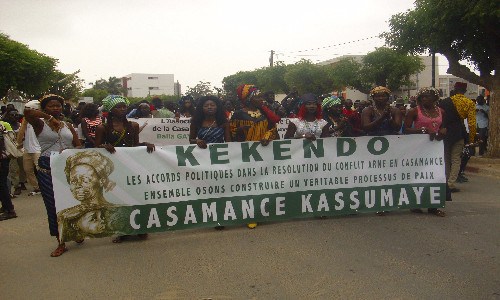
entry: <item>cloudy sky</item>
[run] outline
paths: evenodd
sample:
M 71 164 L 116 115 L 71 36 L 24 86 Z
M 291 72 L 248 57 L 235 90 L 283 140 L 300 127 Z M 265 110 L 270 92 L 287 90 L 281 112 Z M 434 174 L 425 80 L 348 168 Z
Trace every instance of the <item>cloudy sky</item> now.
M 112 76 L 120 77 L 130 73 L 162 73 L 173 74 L 185 91 L 187 86 L 194 86 L 200 81 L 210 82 L 220 88 L 222 79 L 241 70 L 251 70 L 268 65 L 271 49 L 277 53 L 276 60 L 292 63 L 304 58 L 317 62 L 348 54 L 365 54 L 383 45 L 383 40 L 374 37 L 388 29 L 388 21 L 391 15 L 413 8 L 413 0 L 352 0 L 348 1 L 326 0 L 279 1 L 271 0 L 240 1 L 236 0 L 153 0 L 144 1 L 124 0 L 41 0 L 0 0 L 0 31 L 38 51 L 59 59 L 58 68 L 67 74 L 81 69 L 79 76 L 89 82 Z

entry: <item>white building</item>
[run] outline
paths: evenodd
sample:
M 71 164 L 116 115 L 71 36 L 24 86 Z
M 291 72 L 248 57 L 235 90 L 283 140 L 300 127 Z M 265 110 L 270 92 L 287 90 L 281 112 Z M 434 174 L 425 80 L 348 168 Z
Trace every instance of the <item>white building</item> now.
M 485 95 L 485 88 L 469 82 L 464 79 L 450 75 L 440 75 L 439 80 L 439 86 L 437 87 L 440 91 L 442 97 L 450 97 L 450 91 L 453 90 L 454 86 L 456 82 L 463 82 L 467 83 L 467 90 L 465 94 L 466 97 L 472 99 L 476 99 L 477 96 L 481 95 Z
M 126 97 L 146 97 L 149 95 L 175 95 L 176 89 L 175 90 L 174 74 L 152 74 L 136 73 L 132 73 L 121 78 L 123 86 L 126 90 Z

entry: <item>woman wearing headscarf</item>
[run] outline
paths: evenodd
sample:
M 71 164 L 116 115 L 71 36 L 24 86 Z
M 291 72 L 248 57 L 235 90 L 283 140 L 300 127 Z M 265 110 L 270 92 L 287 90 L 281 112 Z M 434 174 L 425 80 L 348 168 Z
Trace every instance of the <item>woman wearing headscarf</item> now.
M 40 100 L 40 104 L 41 110 L 25 109 L 25 118 L 32 126 L 37 137 L 41 150 L 40 156 L 37 169 L 37 177 L 42 196 L 47 212 L 50 234 L 57 237 L 58 246 L 51 254 L 52 257 L 58 257 L 68 250 L 63 242 L 59 239 L 59 235 L 54 195 L 50 164 L 50 156 L 52 152 L 61 152 L 67 149 L 72 149 L 76 147 L 80 147 L 80 141 L 76 132 L 72 125 L 59 120 L 64 103 L 64 97 L 52 94 L 43 96 Z M 76 241 L 80 243 L 84 240 Z
M 404 124 L 404 132 L 408 134 L 429 134 L 430 140 L 434 140 L 441 141 L 445 136 L 447 131 L 443 126 L 443 121 L 444 111 L 436 105 L 439 98 L 439 90 L 432 87 L 426 87 L 419 90 L 416 96 L 417 107 L 413 108 L 407 113 Z M 445 212 L 435 208 L 428 208 L 428 212 L 437 216 L 443 217 L 445 216 Z M 410 210 L 413 212 L 418 213 L 422 213 L 422 209 L 419 208 Z
M 244 84 L 237 87 L 237 94 L 242 106 L 239 110 L 235 111 L 230 121 L 231 135 L 231 140 L 240 142 L 247 141 L 260 141 L 263 146 L 267 146 L 271 140 L 278 139 L 278 134 L 276 125 L 280 120 L 281 118 L 263 104 L 264 100 L 257 87 L 253 85 Z M 256 227 L 258 223 L 250 223 L 246 226 L 251 229 Z
M 374 136 L 397 135 L 400 129 L 401 129 L 402 121 L 401 111 L 395 107 L 391 107 L 389 103 L 389 99 L 391 92 L 387 87 L 379 86 L 371 90 L 370 96 L 373 100 L 373 105 L 363 110 L 361 118 L 362 118 L 362 129 L 365 131 L 367 135 Z
M 109 112 L 105 123 L 97 127 L 96 132 L 95 145 L 97 147 L 106 149 L 110 153 L 116 153 L 115 147 L 127 147 L 146 146 L 147 153 L 152 153 L 155 149 L 155 145 L 148 143 L 139 143 L 139 134 L 140 130 L 138 122 L 128 121 L 126 117 L 127 107 L 129 103 L 128 99 L 119 95 L 109 95 L 102 100 L 103 111 Z M 115 243 L 120 243 L 124 240 L 125 236 L 119 236 L 112 240 Z M 147 238 L 147 234 L 139 234 L 138 236 L 143 239 Z
M 276 125 L 281 119 L 280 117 L 263 104 L 264 100 L 259 91 L 258 88 L 253 85 L 244 84 L 239 86 L 237 89 L 237 93 L 238 97 L 241 102 L 241 109 L 234 112 L 230 122 L 233 141 L 261 141 L 263 145 L 267 145 L 272 139 L 277 139 L 278 135 Z
M 317 98 L 314 94 L 308 93 L 300 97 L 300 104 L 298 114 L 298 118 L 291 119 L 284 137 L 285 139 L 294 138 L 304 138 L 314 140 L 321 137 L 324 127 L 327 123 L 322 117 L 322 110 Z
M 323 110 L 323 117 L 327 124 L 323 129 L 321 137 L 348 137 L 352 136 L 352 126 L 348 119 L 342 112 L 343 107 L 341 99 L 337 97 L 332 95 L 324 99 L 321 105 Z

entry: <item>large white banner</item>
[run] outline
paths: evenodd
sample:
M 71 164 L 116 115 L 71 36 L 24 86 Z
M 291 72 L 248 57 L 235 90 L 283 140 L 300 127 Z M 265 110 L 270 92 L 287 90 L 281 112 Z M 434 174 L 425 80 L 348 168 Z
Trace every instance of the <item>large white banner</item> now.
M 384 210 L 407 209 L 417 207 L 444 207 L 445 187 L 445 178 L 442 142 L 430 141 L 427 135 L 397 136 L 319 139 L 313 142 L 306 140 L 282 140 L 274 141 L 265 147 L 256 142 L 213 144 L 206 150 L 193 145 L 180 145 L 157 147 L 155 152 L 148 154 L 145 147 L 129 148 L 117 148 L 116 154 L 109 154 L 103 149 L 67 150 L 52 156 L 51 163 L 57 211 L 64 225 L 80 214 L 79 210 L 92 214 L 92 207 L 112 207 L 113 211 L 121 209 L 125 216 L 120 217 L 128 223 L 119 231 L 131 233 L 187 228 L 194 226 L 208 226 L 311 216 L 316 215 L 334 215 Z

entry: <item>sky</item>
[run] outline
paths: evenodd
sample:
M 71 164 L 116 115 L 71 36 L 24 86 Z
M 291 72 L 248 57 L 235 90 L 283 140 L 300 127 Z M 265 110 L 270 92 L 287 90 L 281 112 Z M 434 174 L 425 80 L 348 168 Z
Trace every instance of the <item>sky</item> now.
M 174 74 L 174 79 L 182 85 L 182 92 L 201 81 L 208 82 L 217 87 L 222 87 L 222 79 L 239 71 L 249 71 L 269 65 L 270 50 L 275 50 L 274 60 L 290 64 L 303 58 L 318 62 L 349 54 L 365 54 L 384 45 L 384 41 L 376 36 L 389 29 L 388 21 L 393 14 L 403 12 L 413 7 L 413 0 L 352 0 L 348 1 L 326 0 L 279 1 L 275 0 L 255 0 L 251 1 L 227 0 L 150 0 L 146 1 L 124 0 L 41 0 L 0 0 L 0 31 L 33 49 L 59 60 L 58 69 L 66 74 L 80 70 L 79 77 L 89 83 L 101 78 L 118 77 L 133 73 Z

